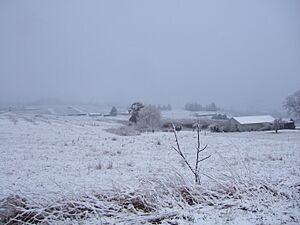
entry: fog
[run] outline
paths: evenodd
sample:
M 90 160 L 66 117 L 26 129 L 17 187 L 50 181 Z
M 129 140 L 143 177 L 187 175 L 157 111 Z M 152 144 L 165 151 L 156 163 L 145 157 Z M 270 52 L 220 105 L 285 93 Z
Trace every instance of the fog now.
M 181 106 L 188 102 L 197 102 L 205 104 L 213 101 L 221 107 L 247 109 L 279 109 L 285 97 L 300 88 L 300 1 L 177 1 L 173 0 L 147 1 L 136 0 L 132 1 L 31 1 L 0 0 L 0 102 L 26 102 L 46 98 L 56 98 L 69 101 L 127 104 L 137 100 L 149 103 L 170 103 L 176 106 Z

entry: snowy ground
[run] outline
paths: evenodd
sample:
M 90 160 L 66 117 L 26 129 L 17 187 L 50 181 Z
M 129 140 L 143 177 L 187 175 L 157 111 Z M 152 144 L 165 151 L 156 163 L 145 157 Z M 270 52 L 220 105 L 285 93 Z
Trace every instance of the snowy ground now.
M 193 181 L 192 175 L 181 159 L 171 148 L 174 143 L 173 134 L 160 132 L 143 134 L 138 136 L 117 136 L 104 130 L 111 128 L 116 128 L 122 125 L 118 122 L 109 118 L 74 117 L 47 115 L 40 115 L 5 112 L 0 115 L 0 200 L 14 193 L 28 198 L 33 202 L 40 202 L 87 194 L 104 190 L 129 189 L 136 190 L 140 188 L 142 181 L 156 179 L 171 179 L 180 175 L 188 185 Z M 226 203 L 222 202 L 206 206 L 199 204 L 193 206 L 173 208 L 180 215 L 172 222 L 180 224 L 300 224 L 300 132 L 285 130 L 276 134 L 272 132 L 218 133 L 201 132 L 201 144 L 209 144 L 207 149 L 202 156 L 211 155 L 201 166 L 203 172 L 201 188 L 212 190 L 221 185 L 228 185 L 240 187 L 239 192 L 252 184 L 267 184 L 275 190 L 271 194 L 265 189 L 257 194 L 250 193 L 252 197 L 241 193 L 242 198 Z M 196 143 L 196 133 L 191 131 L 179 132 L 179 140 L 188 158 L 193 161 Z M 91 218 L 83 220 L 86 224 L 98 224 L 95 219 Z M 121 221 L 108 218 L 104 221 L 110 223 L 121 223 Z M 137 220 L 122 222 L 128 224 L 142 223 Z M 227 203 L 228 207 L 218 207 Z M 256 210 L 244 210 L 248 207 Z

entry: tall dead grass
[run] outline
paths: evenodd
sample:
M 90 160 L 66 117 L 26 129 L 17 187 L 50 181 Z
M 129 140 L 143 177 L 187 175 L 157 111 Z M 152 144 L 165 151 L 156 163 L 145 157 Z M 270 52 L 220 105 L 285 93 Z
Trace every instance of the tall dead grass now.
M 225 184 L 218 184 L 208 189 L 200 185 L 196 185 L 192 182 L 188 182 L 178 175 L 175 174 L 170 177 L 158 177 L 151 179 L 141 180 L 139 187 L 133 190 L 127 187 L 122 187 L 107 191 L 99 190 L 92 193 L 82 195 L 75 198 L 62 198 L 56 201 L 45 204 L 33 204 L 25 199 L 18 196 L 11 196 L 5 199 L 1 200 L 0 205 L 1 218 L 0 223 L 11 225 L 16 224 L 56 224 L 60 221 L 78 221 L 90 218 L 100 218 L 104 221 L 108 221 L 112 220 L 116 223 L 129 223 L 133 221 L 137 223 L 160 223 L 165 220 L 171 221 L 179 218 L 181 209 L 212 207 L 219 209 L 226 209 L 234 207 L 239 210 L 246 211 L 253 213 L 257 212 L 262 204 L 270 204 L 279 199 L 289 199 L 292 197 L 269 184 L 258 180 L 252 183 L 236 185 L 236 181 L 229 181 Z

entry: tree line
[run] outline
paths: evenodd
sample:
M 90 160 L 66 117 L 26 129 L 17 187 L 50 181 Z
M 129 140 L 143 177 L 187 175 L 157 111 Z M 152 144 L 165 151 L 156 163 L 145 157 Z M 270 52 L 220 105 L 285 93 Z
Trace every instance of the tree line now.
M 213 102 L 209 104 L 204 106 L 198 103 L 189 103 L 185 105 L 185 110 L 190 111 L 217 111 L 219 109 L 214 102 Z

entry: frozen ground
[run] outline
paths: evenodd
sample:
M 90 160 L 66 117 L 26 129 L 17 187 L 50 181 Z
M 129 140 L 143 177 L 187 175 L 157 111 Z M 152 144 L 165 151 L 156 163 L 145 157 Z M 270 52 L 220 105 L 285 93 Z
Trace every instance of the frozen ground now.
M 178 181 L 193 187 L 192 183 L 193 179 L 192 175 L 181 159 L 171 148 L 174 143 L 173 133 L 148 133 L 137 136 L 118 136 L 104 131 L 109 128 L 118 128 L 121 124 L 109 118 L 98 119 L 85 116 L 81 117 L 72 117 L 48 115 L 40 115 L 4 112 L 0 116 L 0 199 L 15 194 L 25 197 L 32 202 L 39 203 L 53 201 L 86 195 L 107 190 L 138 190 L 143 193 L 143 182 L 153 180 L 157 183 L 173 181 L 180 176 L 182 180 Z M 234 199 L 224 199 L 216 197 L 213 204 L 178 205 L 172 209 L 178 216 L 169 223 L 177 224 L 300 224 L 300 131 L 280 131 L 278 135 L 272 132 L 218 133 L 201 133 L 201 142 L 209 145 L 203 156 L 210 154 L 211 158 L 203 162 L 201 167 L 203 174 L 201 188 L 209 191 L 215 190 L 221 185 L 237 190 L 239 197 Z M 188 131 L 178 133 L 181 145 L 188 158 L 192 160 L 195 153 L 196 133 Z M 118 218 L 105 218 L 100 222 L 131 224 L 142 223 L 139 218 L 133 216 L 126 220 Z M 80 221 L 87 224 L 99 224 L 99 218 L 89 217 Z M 160 208 L 160 212 L 164 212 L 164 208 Z

